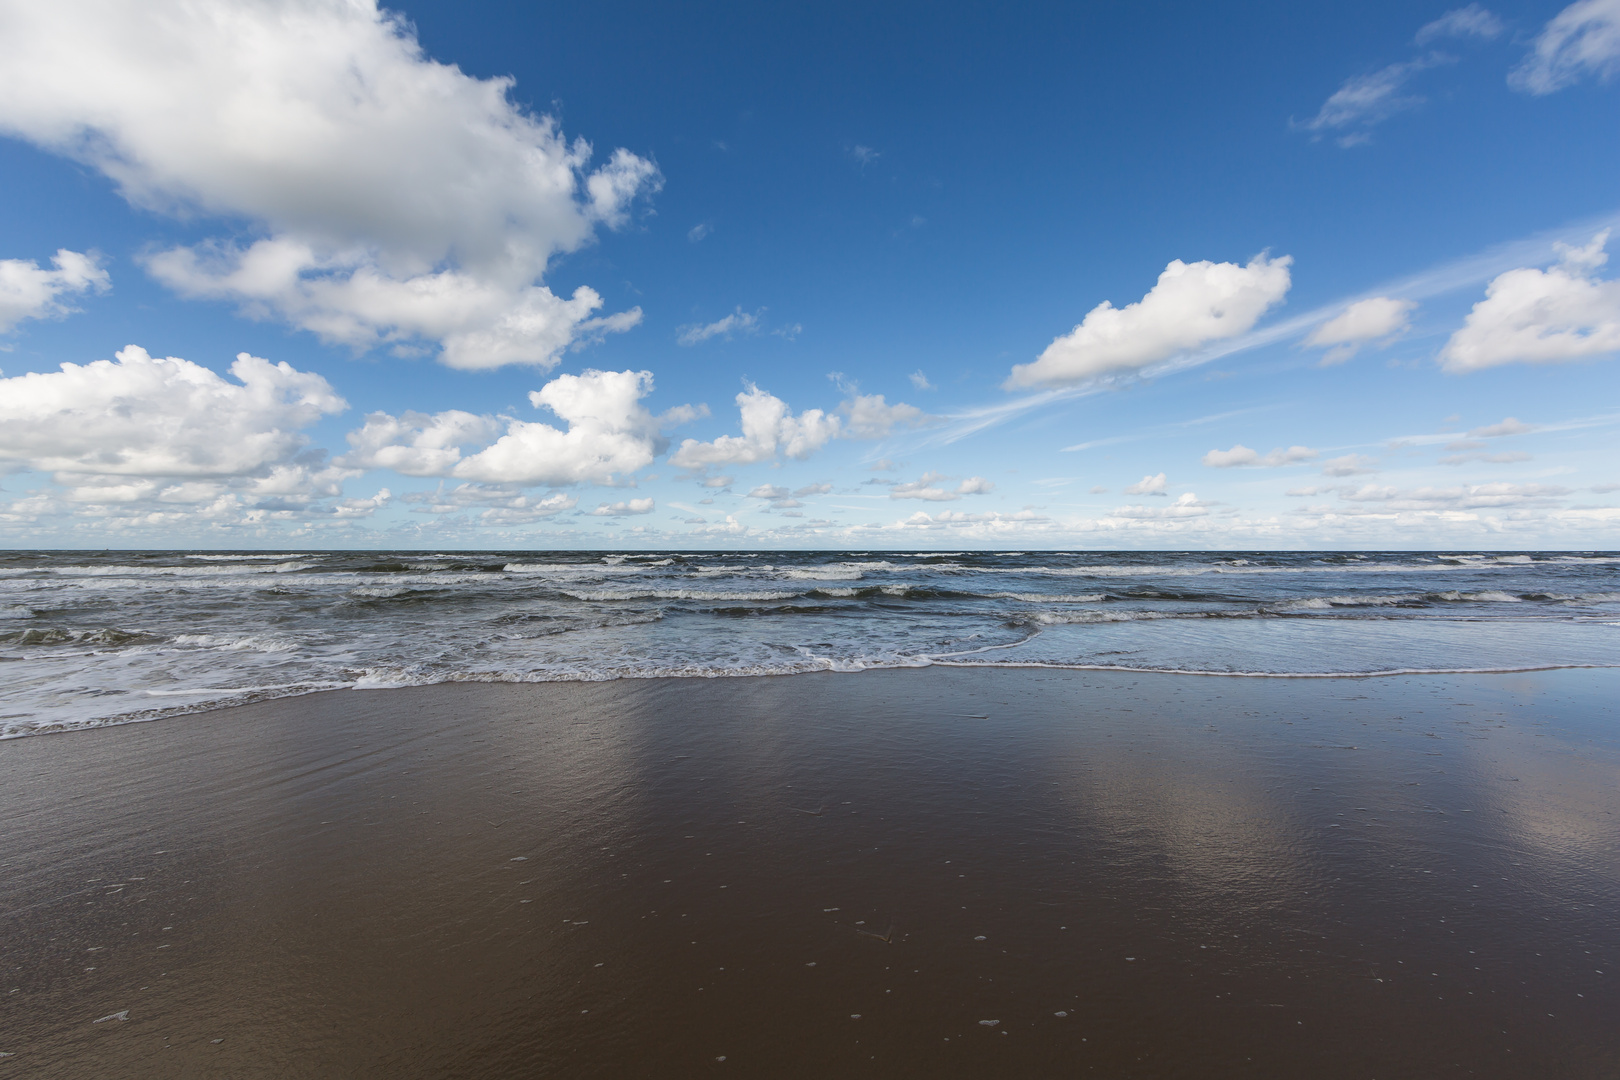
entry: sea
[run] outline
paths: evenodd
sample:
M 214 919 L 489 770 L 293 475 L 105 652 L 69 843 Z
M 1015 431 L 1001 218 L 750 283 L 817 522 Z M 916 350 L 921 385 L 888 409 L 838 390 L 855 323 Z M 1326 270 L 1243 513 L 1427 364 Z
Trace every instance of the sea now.
M 1620 552 L 679 552 L 509 552 L 0 551 L 0 738 L 148 720 L 314 691 L 400 687 L 459 681 L 510 682 L 732 677 L 941 665 L 1175 672 L 1217 677 L 1318 678 L 1620 666 Z

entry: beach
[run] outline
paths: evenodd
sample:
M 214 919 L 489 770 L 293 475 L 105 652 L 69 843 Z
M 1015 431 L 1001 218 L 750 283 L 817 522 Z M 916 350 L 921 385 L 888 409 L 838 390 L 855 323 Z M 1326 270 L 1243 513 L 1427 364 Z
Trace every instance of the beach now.
M 1372 678 L 1262 678 L 940 667 L 768 677 L 442 686 L 319 693 L 178 718 L 0 742 L 1 1071 L 16 1076 L 1044 1076 L 1601 1077 L 1620 1071 L 1620 969 L 1620 673 L 1614 669 Z

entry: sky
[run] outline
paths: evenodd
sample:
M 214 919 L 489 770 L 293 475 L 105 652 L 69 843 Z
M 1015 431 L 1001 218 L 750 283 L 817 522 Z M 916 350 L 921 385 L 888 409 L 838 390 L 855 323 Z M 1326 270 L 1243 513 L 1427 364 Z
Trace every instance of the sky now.
M 1620 549 L 1620 46 L 1620 0 L 1537 3 L 648 4 L 375 4 L 365 0 L 0 1 L 0 545 L 14 548 L 1221 549 Z

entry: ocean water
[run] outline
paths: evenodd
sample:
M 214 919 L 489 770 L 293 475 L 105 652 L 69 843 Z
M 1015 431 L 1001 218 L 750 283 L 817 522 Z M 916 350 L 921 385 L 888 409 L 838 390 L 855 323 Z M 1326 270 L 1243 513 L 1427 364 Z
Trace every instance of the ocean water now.
M 643 553 L 557 552 L 20 552 L 0 552 L 0 738 L 141 720 L 326 689 L 395 687 L 452 681 L 531 681 L 754 675 L 932 665 L 1060 666 L 1237 676 L 1318 677 L 1620 665 L 1620 553 L 1320 553 L 897 552 Z

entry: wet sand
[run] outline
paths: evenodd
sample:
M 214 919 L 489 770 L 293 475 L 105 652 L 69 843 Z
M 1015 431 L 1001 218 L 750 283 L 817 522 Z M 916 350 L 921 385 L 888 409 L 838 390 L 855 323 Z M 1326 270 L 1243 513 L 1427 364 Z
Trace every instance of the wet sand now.
M 585 1076 L 1616 1077 L 1620 1063 L 1620 671 L 1337 680 L 1206 678 L 1083 672 L 931 669 L 772 678 L 442 687 L 313 695 L 163 722 L 0 743 L 0 1054 L 0 1077 L 470 1077 Z

